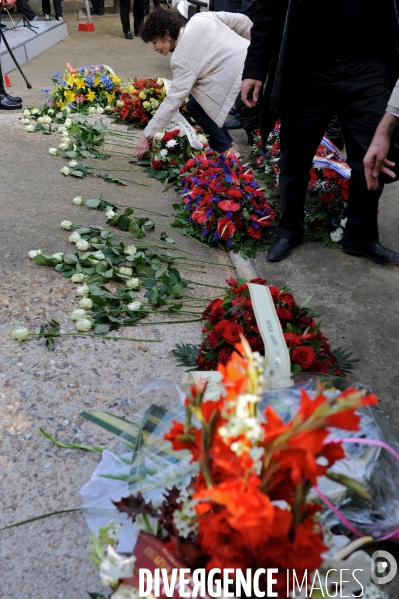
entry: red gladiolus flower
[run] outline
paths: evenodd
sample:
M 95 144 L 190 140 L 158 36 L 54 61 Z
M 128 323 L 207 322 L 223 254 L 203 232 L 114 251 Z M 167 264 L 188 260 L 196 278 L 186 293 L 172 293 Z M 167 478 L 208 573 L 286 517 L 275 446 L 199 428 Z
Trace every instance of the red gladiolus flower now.
M 229 218 L 225 217 L 224 217 L 220 219 L 219 219 L 218 223 L 217 228 L 219 234 L 222 239 L 225 239 L 232 236 L 235 232 L 236 228 L 233 223 Z

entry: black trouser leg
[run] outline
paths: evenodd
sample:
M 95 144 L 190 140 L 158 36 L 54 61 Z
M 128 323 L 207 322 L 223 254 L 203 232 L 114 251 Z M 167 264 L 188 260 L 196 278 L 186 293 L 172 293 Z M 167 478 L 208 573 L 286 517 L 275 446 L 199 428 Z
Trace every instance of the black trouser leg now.
M 50 0 L 42 0 L 42 9 L 43 15 L 47 15 L 46 14 L 50 15 L 51 13 L 51 9 Z
M 296 94 L 297 105 L 282 113 L 281 126 L 280 190 L 283 211 L 276 236 L 300 242 L 304 229 L 304 206 L 313 156 L 331 118 L 337 113 L 342 127 L 348 154 L 348 162 L 352 169 L 348 203 L 348 221 L 345 229 L 344 242 L 350 244 L 369 246 L 378 241 L 377 213 L 378 201 L 383 189 L 382 184 L 376 192 L 367 190 L 362 161 L 373 136 L 375 129 L 385 110 L 390 93 L 387 64 L 377 57 L 336 62 L 320 66 L 314 65 L 301 74 L 302 78 Z
M 30 21 L 36 17 L 37 16 L 36 14 L 31 8 L 26 0 L 17 0 L 16 4 L 18 9 L 22 12 L 23 16 L 24 16 Z
M 55 17 L 57 18 L 62 16 L 62 4 L 61 0 L 53 0 L 53 4 L 55 13 Z M 104 9 L 104 0 L 102 0 L 102 9 L 100 7 L 99 10 L 102 10 Z M 100 5 L 101 3 L 101 2 L 99 3 Z
M 120 17 L 123 31 L 125 34 L 130 31 L 131 31 L 130 22 L 130 14 L 131 4 L 130 0 L 120 0 Z
M 390 96 L 389 69 L 387 64 L 383 59 L 375 58 L 346 64 L 343 70 L 346 76 L 342 83 L 342 90 L 340 96 L 339 118 L 342 126 L 347 152 L 348 163 L 352 170 L 349 191 L 347 213 L 348 219 L 344 234 L 344 242 L 346 246 L 357 245 L 370 246 L 379 241 L 377 216 L 379 199 L 385 186 L 381 183 L 376 191 L 368 191 L 364 174 L 363 158 L 368 149 L 378 124 L 384 114 Z
M 143 23 L 145 14 L 145 4 L 144 0 L 133 0 L 133 13 L 134 31 L 136 35 L 138 34 L 142 23 Z

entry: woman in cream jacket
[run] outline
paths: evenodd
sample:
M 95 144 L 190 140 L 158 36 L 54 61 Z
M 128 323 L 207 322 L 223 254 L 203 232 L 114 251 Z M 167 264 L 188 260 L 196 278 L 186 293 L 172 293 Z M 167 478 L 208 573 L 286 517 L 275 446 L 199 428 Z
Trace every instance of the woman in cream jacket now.
M 234 103 L 240 89 L 242 73 L 250 36 L 251 20 L 243 15 L 224 12 L 204 12 L 194 15 L 184 27 L 179 16 L 175 12 L 159 8 L 151 12 L 141 30 L 141 35 L 144 42 L 153 42 L 154 50 L 165 56 L 172 51 L 171 67 L 173 75 L 171 86 L 166 97 L 145 129 L 136 148 L 136 153 L 139 158 L 147 151 L 150 140 L 157 130 L 164 130 L 189 94 L 191 96 L 186 107 L 189 113 L 209 136 L 210 147 L 219 152 L 236 153 L 231 136 L 224 126 L 225 119 Z

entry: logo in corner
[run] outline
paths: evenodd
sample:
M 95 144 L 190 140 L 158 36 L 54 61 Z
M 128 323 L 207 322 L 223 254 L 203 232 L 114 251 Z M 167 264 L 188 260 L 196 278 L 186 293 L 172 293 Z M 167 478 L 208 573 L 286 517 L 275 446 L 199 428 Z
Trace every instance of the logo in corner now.
M 372 554 L 371 571 L 371 578 L 374 583 L 380 585 L 387 584 L 393 580 L 397 573 L 397 562 L 393 555 L 386 551 L 378 550 Z

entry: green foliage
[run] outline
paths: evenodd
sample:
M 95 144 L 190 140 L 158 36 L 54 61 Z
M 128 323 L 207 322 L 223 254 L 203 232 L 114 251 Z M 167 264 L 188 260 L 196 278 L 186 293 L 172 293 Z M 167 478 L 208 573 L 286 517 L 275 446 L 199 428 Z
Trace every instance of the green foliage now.
M 199 368 L 196 362 L 198 355 L 200 346 L 198 345 L 183 343 L 179 344 L 176 344 L 175 349 L 171 350 L 170 352 L 176 359 L 178 366 L 183 366 L 188 368 L 188 370 L 198 370 Z

